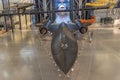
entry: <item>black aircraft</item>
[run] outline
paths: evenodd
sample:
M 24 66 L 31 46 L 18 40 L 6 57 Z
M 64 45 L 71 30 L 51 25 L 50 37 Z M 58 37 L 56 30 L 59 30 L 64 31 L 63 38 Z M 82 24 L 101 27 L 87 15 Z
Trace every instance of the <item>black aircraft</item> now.
M 52 9 L 46 10 L 48 11 L 32 10 L 25 10 L 23 14 L 23 12 L 12 12 L 10 11 L 6 13 L 5 12 L 1 13 L 0 12 L 0 16 L 10 16 L 14 15 L 33 14 L 47 14 L 48 16 L 46 20 L 43 24 L 39 29 L 40 33 L 44 35 L 49 31 L 53 33 L 53 36 L 51 46 L 51 51 L 54 59 L 56 63 L 60 69 L 62 71 L 66 74 L 67 74 L 75 62 L 75 61 L 77 58 L 78 49 L 77 38 L 76 40 L 74 31 L 78 31 L 82 34 L 85 34 L 88 30 L 88 26 L 92 24 L 95 21 L 94 10 L 103 9 L 109 9 L 111 5 L 112 4 L 108 4 L 104 6 L 99 6 L 95 7 L 91 6 L 86 6 L 86 3 L 92 3 L 92 0 L 82 0 L 82 4 L 81 8 L 79 8 L 79 0 L 50 0 L 52 5 Z M 24 4 L 24 6 L 18 5 L 17 6 L 18 9 L 23 9 L 33 4 L 27 4 L 29 5 Z M 118 5 L 114 7 L 117 8 L 120 4 L 116 4 Z M 79 15 L 79 11 L 81 11 L 81 15 Z M 77 1 L 78 1 L 78 2 L 74 2 Z M 50 8 L 49 6 L 48 8 Z

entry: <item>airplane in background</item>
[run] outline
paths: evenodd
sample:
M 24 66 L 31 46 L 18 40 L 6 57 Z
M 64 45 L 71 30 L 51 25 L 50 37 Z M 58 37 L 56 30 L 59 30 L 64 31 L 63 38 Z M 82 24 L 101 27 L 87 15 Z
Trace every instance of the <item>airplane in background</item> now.
M 25 4 L 16 3 L 16 5 L 14 6 L 10 6 L 14 8 L 14 7 L 18 10 L 24 9 L 24 12 L 18 12 L 10 13 L 10 10 L 9 13 L 0 13 L 0 16 L 16 15 L 31 14 L 48 14 L 48 18 L 45 21 L 42 26 L 39 27 L 39 29 L 40 33 L 44 35 L 48 33 L 49 30 L 53 35 L 51 46 L 51 51 L 54 59 L 56 63 L 60 69 L 62 71 L 66 74 L 68 73 L 71 68 L 74 64 L 77 58 L 78 48 L 77 40 L 74 35 L 75 33 L 73 32 L 78 31 L 82 34 L 85 34 L 88 30 L 89 25 L 93 24 L 96 20 L 96 16 L 94 14 L 94 10 L 103 9 L 110 9 L 119 8 L 120 6 L 120 1 L 112 0 L 97 0 L 94 2 L 91 0 L 82 0 L 81 5 L 82 3 L 81 8 L 79 8 L 79 4 L 74 4 L 73 1 L 75 0 L 51 0 L 52 4 L 53 2 L 52 10 L 44 11 L 37 11 L 30 9 L 32 10 L 26 10 L 26 8 L 31 6 L 35 4 L 31 3 L 23 3 Z M 79 11 L 81 11 L 81 15 L 79 15 Z M 52 18 L 51 16 L 52 14 Z M 49 17 L 50 15 L 50 19 Z
M 30 7 L 34 5 L 33 3 L 12 3 L 14 4 L 9 7 L 11 9 L 17 9 L 18 11 L 23 10 L 24 10 L 25 12 L 26 8 Z

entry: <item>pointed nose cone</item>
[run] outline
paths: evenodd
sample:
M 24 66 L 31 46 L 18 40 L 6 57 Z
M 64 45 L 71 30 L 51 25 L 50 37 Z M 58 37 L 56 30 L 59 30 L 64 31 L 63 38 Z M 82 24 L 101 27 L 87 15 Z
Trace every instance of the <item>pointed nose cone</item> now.
M 57 29 L 59 30 L 55 32 L 53 38 L 51 45 L 51 49 L 53 57 L 56 63 L 61 70 L 66 74 L 67 74 L 73 65 L 77 57 L 77 55 L 78 47 L 77 42 L 73 35 L 70 31 L 65 23 L 61 23 L 59 27 L 61 28 Z

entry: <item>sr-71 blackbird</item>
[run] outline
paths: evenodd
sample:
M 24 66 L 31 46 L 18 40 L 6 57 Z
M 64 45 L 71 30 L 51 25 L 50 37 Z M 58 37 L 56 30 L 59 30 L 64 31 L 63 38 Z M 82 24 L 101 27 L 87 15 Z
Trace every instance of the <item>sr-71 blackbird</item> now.
M 60 69 L 62 71 L 66 74 L 67 74 L 75 62 L 77 58 L 78 48 L 77 40 L 75 37 L 75 31 L 79 31 L 81 34 L 85 34 L 88 30 L 88 26 L 95 22 L 95 19 L 94 10 L 103 9 L 107 9 L 111 8 L 111 9 L 115 8 L 119 8 L 120 6 L 120 1 L 117 2 L 113 0 L 111 0 L 115 2 L 108 1 L 110 2 L 106 3 L 94 2 L 91 0 L 82 0 L 81 7 L 82 8 L 72 8 L 75 6 L 79 6 L 78 5 L 73 3 L 74 0 L 51 0 L 52 4 L 53 2 L 52 10 L 45 11 L 35 10 L 29 9 L 31 10 L 25 10 L 28 7 L 33 5 L 34 4 L 30 4 L 18 5 L 17 3 L 16 7 L 18 10 L 23 9 L 26 11 L 22 12 L 18 11 L 17 10 L 13 12 L 9 10 L 9 12 L 5 13 L 7 12 L 0 13 L 0 16 L 9 16 L 13 15 L 35 14 L 48 14 L 48 17 L 49 17 L 49 14 L 52 14 L 52 18 L 51 18 L 47 18 L 47 19 L 39 29 L 40 33 L 44 35 L 47 34 L 48 31 L 52 32 L 53 36 L 51 46 L 51 51 L 54 59 L 56 63 Z M 79 16 L 79 11 L 81 11 L 81 16 Z M 76 19 L 75 15 L 76 13 L 77 17 Z M 73 4 L 74 6 L 72 6 Z

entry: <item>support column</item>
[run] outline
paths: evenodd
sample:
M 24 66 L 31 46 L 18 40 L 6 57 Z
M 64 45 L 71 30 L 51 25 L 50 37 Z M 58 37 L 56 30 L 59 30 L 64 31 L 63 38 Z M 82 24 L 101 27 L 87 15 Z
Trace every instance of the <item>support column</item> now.
M 81 14 L 81 18 L 87 20 L 88 19 L 92 19 L 90 18 L 94 15 L 94 11 L 92 10 L 88 11 L 82 11 Z M 87 8 L 86 3 L 91 2 L 93 2 L 93 0 L 83 0 L 82 3 L 82 8 Z
M 74 10 L 77 9 L 79 9 L 79 0 L 73 0 L 73 4 L 72 2 L 73 6 L 72 6 Z M 78 19 L 80 18 L 79 13 L 79 11 L 74 11 L 73 14 L 73 20 Z
M 6 16 L 4 16 L 4 26 L 6 30 L 7 31 L 8 31 L 7 22 Z M 4 4 L 5 0 L 2 0 L 3 11 L 5 8 L 5 2 Z

